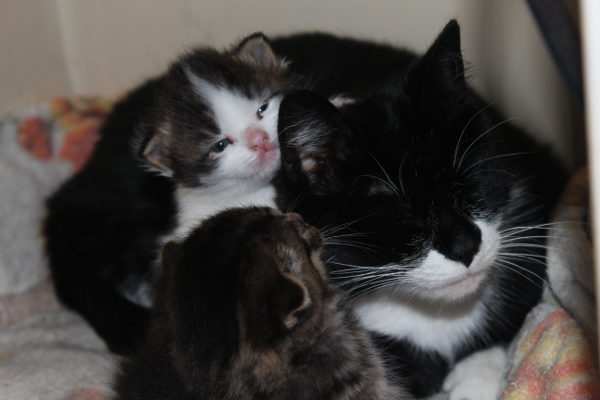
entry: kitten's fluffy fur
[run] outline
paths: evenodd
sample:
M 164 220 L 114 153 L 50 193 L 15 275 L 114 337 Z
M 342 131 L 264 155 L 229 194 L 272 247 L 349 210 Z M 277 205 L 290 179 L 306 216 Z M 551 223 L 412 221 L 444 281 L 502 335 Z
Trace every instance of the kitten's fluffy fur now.
M 237 399 L 259 399 L 400 400 L 409 398 L 400 387 L 389 383 L 382 364 L 368 336 L 346 310 L 329 284 L 326 269 L 321 260 L 321 239 L 317 230 L 305 224 L 297 214 L 283 214 L 268 208 L 229 209 L 209 219 L 180 243 L 170 242 L 164 249 L 162 272 L 150 334 L 135 356 L 122 364 L 115 387 L 118 399 Z
M 276 127 L 281 92 L 294 82 L 261 34 L 254 34 L 229 51 L 220 52 L 207 48 L 194 50 L 177 60 L 164 75 L 141 86 L 116 105 L 102 129 L 101 137 L 90 160 L 82 171 L 65 183 L 48 201 L 48 217 L 46 221 L 47 249 L 56 291 L 62 301 L 85 317 L 114 352 L 127 352 L 143 336 L 148 316 L 146 309 L 138 304 L 147 303 L 148 296 L 140 296 L 140 285 L 150 278 L 153 263 L 166 236 L 180 235 L 203 218 L 227 207 L 249 205 L 273 206 L 275 193 L 269 182 L 279 167 L 279 152 Z
M 300 93 L 287 97 L 281 104 L 279 120 L 284 170 L 278 188 L 280 209 L 296 211 L 325 235 L 325 256 L 335 282 L 351 297 L 355 313 L 366 328 L 370 329 L 396 364 L 399 374 L 407 376 L 413 393 L 423 396 L 437 392 L 452 365 L 476 350 L 511 341 L 530 309 L 539 300 L 545 275 L 544 256 L 549 212 L 564 180 L 564 174 L 550 153 L 502 118 L 468 88 L 465 81 L 458 25 L 451 21 L 425 55 L 398 69 L 399 75 L 337 109 L 313 93 Z

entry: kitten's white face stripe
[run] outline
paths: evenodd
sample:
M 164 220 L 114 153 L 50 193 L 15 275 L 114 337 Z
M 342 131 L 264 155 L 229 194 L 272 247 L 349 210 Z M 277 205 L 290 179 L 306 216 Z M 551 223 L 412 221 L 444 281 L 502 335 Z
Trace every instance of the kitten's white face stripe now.
M 227 138 L 234 142 L 221 153 L 215 155 L 219 160 L 217 169 L 211 174 L 209 183 L 216 183 L 228 180 L 250 179 L 268 181 L 272 178 L 280 165 L 280 159 L 277 130 L 278 114 L 281 96 L 276 96 L 272 98 L 249 98 L 239 93 L 223 87 L 216 86 L 188 71 L 188 76 L 195 90 L 208 104 L 211 109 L 220 134 L 215 138 L 215 142 Z M 251 149 L 249 143 L 249 133 L 254 130 L 263 131 L 268 138 L 269 147 L 273 149 L 265 156 Z M 257 110 L 268 101 L 268 107 L 260 119 L 257 115 Z
M 188 69 L 186 73 L 196 93 L 201 96 L 211 110 L 219 131 L 214 140 L 214 144 L 228 137 L 232 142 L 223 151 L 212 155 L 217 159 L 216 169 L 207 174 L 198 178 L 203 185 L 196 187 L 178 187 L 175 195 L 178 208 L 177 224 L 175 230 L 162 240 L 183 236 L 199 224 L 202 220 L 223 210 L 231 207 L 262 206 L 275 207 L 275 191 L 270 182 L 280 165 L 280 155 L 277 132 L 278 112 L 282 96 L 276 96 L 270 99 L 260 98 L 249 98 L 237 92 L 213 84 L 195 75 Z M 253 150 L 250 142 L 252 138 L 256 139 L 256 132 L 263 132 L 266 136 L 269 150 Z M 267 100 L 270 106 L 258 118 L 257 111 Z

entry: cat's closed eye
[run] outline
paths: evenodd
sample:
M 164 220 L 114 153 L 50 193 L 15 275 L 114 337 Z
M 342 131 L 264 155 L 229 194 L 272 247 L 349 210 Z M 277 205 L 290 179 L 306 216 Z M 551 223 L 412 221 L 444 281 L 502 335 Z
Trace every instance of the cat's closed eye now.
M 219 153 L 224 151 L 226 147 L 233 143 L 231 139 L 225 138 L 216 143 L 211 150 L 213 152 Z
M 264 112 L 268 109 L 269 103 L 270 102 L 266 102 L 259 107 L 256 112 L 256 115 L 258 119 L 262 119 L 263 117 Z

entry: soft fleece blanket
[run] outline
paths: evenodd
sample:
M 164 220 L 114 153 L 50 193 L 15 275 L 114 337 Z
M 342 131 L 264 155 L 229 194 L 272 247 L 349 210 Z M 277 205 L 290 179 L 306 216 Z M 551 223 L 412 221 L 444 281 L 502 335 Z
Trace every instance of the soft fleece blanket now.
M 68 177 L 84 165 L 98 138 L 98 129 L 111 107 L 111 101 L 95 98 L 61 98 L 4 117 L 0 122 L 0 260 L 0 400 L 40 399 L 55 400 L 104 400 L 110 397 L 110 380 L 117 360 L 82 319 L 60 306 L 53 292 L 44 256 L 42 231 L 45 199 Z M 583 170 L 575 176 L 558 210 L 549 250 L 549 287 L 542 303 L 531 312 L 523 328 L 511 347 L 506 373 L 506 385 L 501 398 L 505 400 L 583 400 L 600 399 L 594 348 L 588 343 L 595 343 L 594 296 L 592 281 L 591 246 L 587 226 L 587 174 Z

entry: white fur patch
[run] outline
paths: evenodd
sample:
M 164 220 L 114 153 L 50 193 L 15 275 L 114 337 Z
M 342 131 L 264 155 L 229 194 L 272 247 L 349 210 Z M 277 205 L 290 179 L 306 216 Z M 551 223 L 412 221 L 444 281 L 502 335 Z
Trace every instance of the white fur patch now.
M 475 299 L 458 304 L 434 304 L 416 301 L 409 302 L 404 296 L 400 298 L 391 291 L 384 291 L 359 299 L 354 308 L 355 313 L 363 325 L 373 331 L 399 339 L 406 339 L 423 350 L 436 351 L 451 360 L 454 348 L 458 345 L 476 329 L 485 316 L 486 307 Z
M 233 142 L 221 153 L 215 155 L 219 160 L 217 169 L 211 173 L 209 183 L 229 178 L 238 179 L 250 179 L 267 181 L 271 179 L 280 166 L 280 159 L 277 127 L 279 106 L 281 101 L 281 95 L 270 98 L 248 98 L 241 93 L 217 86 L 187 71 L 188 76 L 196 92 L 209 104 L 220 133 L 219 137 L 215 139 L 215 143 L 227 137 Z M 269 142 L 273 145 L 273 149 L 266 162 L 260 153 L 251 149 L 248 142 L 250 130 L 262 130 L 267 134 Z M 260 119 L 257 115 L 257 110 L 265 103 L 270 104 Z
M 507 355 L 506 350 L 499 346 L 491 348 L 474 353 L 457 363 L 451 372 L 446 378 L 443 386 L 443 390 L 448 393 L 449 400 L 495 400 L 497 399 L 504 384 L 504 378 L 506 369 Z
M 497 225 L 479 220 L 475 222 L 481 231 L 482 241 L 479 249 L 468 269 L 464 264 L 448 259 L 436 250 L 430 250 L 417 267 L 408 270 L 406 275 L 398 278 L 398 285 L 392 289 L 382 290 L 357 299 L 354 309 L 356 314 L 364 326 L 371 330 L 399 339 L 406 339 L 422 349 L 437 351 L 451 360 L 453 353 L 453 349 L 477 330 L 486 313 L 482 298 L 490 294 L 481 289 L 497 256 L 500 243 Z M 394 271 L 394 266 L 390 266 L 390 271 Z M 396 268 L 405 269 L 401 265 Z
M 250 182 L 245 182 L 241 181 L 236 184 L 224 186 L 215 186 L 207 188 L 178 188 L 175 195 L 178 207 L 177 226 L 173 233 L 163 240 L 165 242 L 173 238 L 182 237 L 198 226 L 201 221 L 215 214 L 228 208 L 250 206 L 263 206 L 276 208 L 275 201 L 275 189 L 270 185 L 257 185 Z

